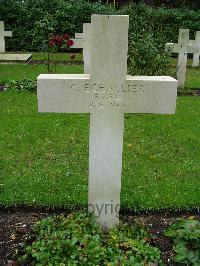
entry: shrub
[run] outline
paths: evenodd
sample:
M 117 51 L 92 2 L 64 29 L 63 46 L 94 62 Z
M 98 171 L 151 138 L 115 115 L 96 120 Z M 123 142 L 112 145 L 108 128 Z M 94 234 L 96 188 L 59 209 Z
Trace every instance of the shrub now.
M 71 36 L 76 32 L 82 32 L 82 24 L 90 21 L 91 14 L 112 14 L 115 12 L 113 8 L 99 3 L 92 4 L 85 0 L 48 0 L 50 1 L 42 0 L 27 0 L 23 1 L 13 0 L 1 0 L 0 19 L 5 21 L 6 29 L 13 31 L 13 37 L 7 39 L 7 50 L 13 50 L 18 51 L 22 50 L 31 51 L 41 51 L 50 33 L 59 34 L 63 34 L 67 31 Z
M 174 247 L 173 247 L 176 254 L 175 259 L 176 262 L 182 263 L 188 265 L 196 265 L 196 266 L 200 265 L 200 222 L 196 220 L 191 219 L 183 220 L 185 219 L 180 219 L 177 223 L 173 224 L 165 233 L 165 235 L 170 237 L 172 238 L 174 243 Z
M 82 32 L 82 24 L 90 21 L 91 14 L 127 14 L 130 18 L 130 34 L 134 33 L 136 34 L 143 35 L 143 33 L 153 34 L 154 39 L 160 38 L 163 44 L 166 42 L 173 42 L 177 41 L 179 28 L 189 28 L 191 33 L 191 38 L 194 38 L 194 32 L 200 29 L 200 10 L 191 10 L 184 8 L 178 9 L 174 9 L 162 7 L 156 9 L 142 4 L 136 5 L 137 4 L 126 5 L 117 11 L 112 7 L 98 3 L 92 3 L 85 0 L 48 0 L 27 0 L 23 1 L 13 0 L 1 0 L 0 19 L 5 21 L 7 30 L 13 30 L 13 37 L 7 39 L 7 46 L 8 50 L 15 50 L 40 51 L 42 46 L 43 40 L 47 39 L 48 33 L 61 34 L 67 32 L 72 36 L 76 32 Z
M 20 93 L 22 90 L 26 90 L 30 92 L 36 92 L 37 90 L 37 83 L 36 81 L 29 78 L 23 78 L 25 79 L 16 80 L 12 80 L 6 85 L 7 89 L 14 89 L 19 91 Z
M 67 33 L 71 36 L 76 32 L 82 32 L 82 27 L 83 23 L 90 22 L 91 14 L 124 14 L 129 15 L 129 73 L 134 75 L 136 74 L 143 75 L 157 75 L 168 74 L 168 55 L 164 52 L 165 42 L 178 42 L 178 34 L 179 28 L 186 28 L 190 29 L 190 38 L 194 38 L 194 32 L 200 29 L 200 10 L 195 11 L 186 8 L 174 9 L 162 7 L 158 8 L 154 8 L 141 4 L 134 4 L 126 5 L 118 10 L 116 10 L 108 5 L 104 5 L 100 3 L 94 3 L 84 0 L 51 0 L 47 1 L 43 0 L 27 0 L 23 1 L 13 0 L 1 0 L 0 19 L 5 21 L 7 30 L 13 30 L 13 38 L 8 38 L 7 43 L 8 50 L 46 51 L 47 43 L 51 32 L 55 35 Z
M 111 265 L 147 265 L 151 262 L 157 262 L 161 263 L 160 252 L 158 249 L 151 246 L 145 241 L 148 234 L 141 225 L 134 223 L 130 225 L 122 224 L 119 227 L 103 233 L 100 228 L 96 223 L 93 216 L 89 214 L 76 213 L 78 214 L 71 214 L 66 217 L 62 215 L 55 217 L 46 218 L 34 225 L 32 234 L 29 240 L 30 244 L 23 249 L 24 254 L 21 260 L 25 262 L 32 262 L 36 265 Z
M 132 75 L 164 75 L 168 74 L 169 65 L 169 57 L 167 53 L 166 54 L 163 48 L 163 45 L 158 42 L 152 35 L 153 34 L 144 34 L 143 36 L 139 36 L 135 35 L 130 37 L 129 46 L 128 65 L 129 73 Z
M 170 42 L 178 42 L 178 34 L 179 28 L 189 28 L 190 30 L 191 38 L 194 38 L 194 32 L 200 29 L 200 11 L 196 12 L 188 9 L 170 9 L 162 7 L 157 9 L 141 4 L 132 4 L 124 7 L 117 12 L 119 14 L 125 14 L 129 15 L 129 64 L 129 73 L 133 75 L 168 75 L 169 54 L 165 53 L 165 43 Z
M 190 38 L 194 38 L 194 32 L 200 29 L 200 10 L 196 10 L 196 11 L 185 8 L 175 9 L 163 7 L 158 8 L 154 8 L 141 4 L 135 5 L 137 4 L 130 4 L 120 9 L 117 13 L 120 14 L 124 14 L 129 15 L 130 24 L 129 25 L 129 34 L 136 33 L 142 35 L 145 33 L 151 33 L 155 39 L 158 39 L 160 43 L 164 44 L 167 42 L 177 42 L 178 38 L 178 34 L 179 28 L 186 28 L 190 29 Z

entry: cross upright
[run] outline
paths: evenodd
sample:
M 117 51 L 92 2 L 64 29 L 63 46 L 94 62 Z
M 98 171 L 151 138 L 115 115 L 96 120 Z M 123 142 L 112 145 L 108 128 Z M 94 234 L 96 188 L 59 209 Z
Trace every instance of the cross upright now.
M 166 46 L 166 50 L 171 52 L 174 53 L 178 53 L 177 73 L 178 85 L 180 87 L 184 87 L 185 81 L 186 72 L 187 62 L 187 54 L 190 53 L 196 53 L 194 54 L 200 53 L 200 47 L 196 42 L 192 41 L 189 40 L 189 29 L 180 29 L 179 32 L 178 44 L 171 43 L 167 43 Z
M 12 32 L 10 31 L 5 31 L 4 28 L 4 21 L 0 21 L 0 52 L 5 52 L 5 37 L 12 37 Z
M 92 15 L 91 21 L 90 44 L 91 65 L 90 70 L 90 74 L 43 74 L 38 77 L 38 104 L 39 112 L 72 113 L 90 113 L 89 152 L 89 186 L 88 205 L 89 211 L 93 211 L 99 224 L 108 228 L 118 225 L 119 219 L 120 198 L 121 182 L 122 158 L 123 142 L 124 120 L 124 113 L 147 113 L 170 114 L 175 112 L 177 91 L 177 81 L 171 77 L 163 76 L 152 77 L 144 76 L 127 76 L 128 29 L 129 17 L 125 15 L 121 16 L 113 15 Z
M 199 50 L 199 52 L 197 51 L 196 53 L 194 50 L 193 57 L 193 61 L 192 66 L 195 67 L 199 66 L 200 49 L 200 32 L 200 31 L 196 31 L 195 36 L 195 40 L 190 42 L 193 44 L 196 44 L 197 48 L 198 46 L 199 48 L 195 50 Z
M 84 70 L 84 74 L 89 74 L 90 72 L 90 47 L 89 47 L 91 42 L 90 39 L 91 24 L 89 23 L 84 23 L 83 26 L 83 33 L 75 33 L 75 39 L 71 39 L 74 41 L 74 46 L 73 44 L 72 48 L 83 48 L 83 52 Z

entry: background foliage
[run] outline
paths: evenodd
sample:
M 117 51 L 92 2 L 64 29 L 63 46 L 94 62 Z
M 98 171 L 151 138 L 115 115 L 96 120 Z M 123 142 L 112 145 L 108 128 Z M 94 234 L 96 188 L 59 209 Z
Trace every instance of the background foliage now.
M 90 22 L 90 17 L 92 13 L 105 14 L 128 14 L 130 17 L 130 36 L 151 36 L 158 41 L 157 42 L 162 44 L 168 41 L 177 41 L 178 28 L 189 28 L 191 32 L 191 37 L 193 37 L 195 31 L 200 29 L 200 10 L 196 11 L 187 9 L 171 9 L 163 7 L 155 9 L 149 6 L 140 4 L 138 5 L 134 4 L 125 6 L 117 10 L 107 5 L 104 5 L 100 3 L 91 3 L 85 0 L 27 0 L 23 1 L 19 0 L 0 0 L 0 20 L 5 21 L 6 29 L 13 31 L 13 38 L 8 38 L 7 42 L 8 50 L 13 50 L 40 51 L 42 48 L 43 41 L 47 36 L 49 32 L 52 32 L 60 34 L 66 32 L 72 35 L 76 32 L 82 32 L 82 23 Z
M 200 11 L 196 12 L 188 9 L 170 9 L 163 7 L 156 9 L 146 5 L 138 4 L 140 5 L 132 4 L 124 7 L 117 12 L 120 14 L 125 14 L 129 15 L 129 69 L 130 74 L 147 75 L 157 75 L 170 74 L 168 71 L 169 56 L 165 52 L 165 43 L 170 42 L 178 42 L 178 34 L 179 28 L 189 28 L 190 30 L 191 38 L 194 38 L 194 32 L 200 29 Z
M 0 16 L 0 20 L 4 20 L 6 24 L 6 30 L 13 30 L 13 38 L 8 38 L 7 43 L 7 50 L 22 51 L 47 51 L 49 37 L 51 33 L 58 34 L 62 34 L 67 33 L 73 36 L 75 32 L 82 32 L 82 24 L 90 21 L 91 14 L 125 14 L 129 15 L 130 22 L 129 33 L 129 74 L 136 75 L 154 75 L 171 74 L 167 72 L 168 66 L 168 57 L 164 50 L 164 46 L 166 42 L 177 42 L 179 28 L 190 28 L 191 38 L 194 38 L 194 32 L 200 29 L 200 10 L 196 11 L 185 8 L 179 9 L 172 9 L 164 7 L 156 8 L 142 4 L 132 4 L 123 6 L 117 10 L 109 5 L 105 5 L 99 2 L 92 3 L 86 0 L 23 0 L 1 0 Z
M 200 7 L 200 3 L 199 0 L 115 0 L 116 6 L 119 6 L 130 3 L 144 3 L 153 6 L 157 7 L 159 6 L 176 7 L 189 7 L 194 9 Z M 101 2 L 105 3 L 107 2 L 112 3 L 115 1 L 111 0 L 90 0 L 90 2 Z
M 19 0 L 0 0 L 1 4 L 0 13 L 0 20 L 4 20 L 6 24 L 6 29 L 12 29 L 13 33 L 13 38 L 7 38 L 8 50 L 12 50 L 41 51 L 43 48 L 44 42 L 48 37 L 50 32 L 61 34 L 66 32 L 72 35 L 76 32 L 80 32 L 82 29 L 82 23 L 90 21 L 90 17 L 92 13 L 114 13 L 114 10 L 108 6 L 105 6 L 99 3 L 93 4 L 83 0 L 33 0 L 17 1 Z

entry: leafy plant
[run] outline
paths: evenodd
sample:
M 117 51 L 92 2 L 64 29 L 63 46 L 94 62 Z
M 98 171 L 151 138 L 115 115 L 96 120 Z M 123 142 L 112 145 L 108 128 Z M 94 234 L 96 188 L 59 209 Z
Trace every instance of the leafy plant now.
M 55 58 L 58 52 L 62 49 L 62 51 L 68 51 L 71 46 L 73 46 L 74 43 L 72 39 L 70 39 L 70 36 L 66 33 L 62 35 L 55 35 L 52 33 L 51 32 L 46 52 L 47 52 L 47 67 L 48 73 L 55 73 L 56 71 L 56 58 Z
M 197 266 L 200 265 L 200 222 L 196 220 L 190 219 L 180 219 L 174 224 L 170 226 L 165 233 L 165 235 L 170 237 L 173 239 L 174 243 L 174 251 L 176 252 L 175 261 L 181 263 L 189 265 L 193 265 Z
M 24 247 L 21 261 L 28 262 L 34 262 L 34 265 L 107 265 L 111 266 L 118 265 L 148 265 L 148 263 L 158 263 L 162 264 L 160 257 L 160 252 L 157 248 L 150 246 L 147 240 L 148 234 L 141 225 L 134 223 L 130 225 L 124 224 L 121 223 L 119 227 L 111 230 L 108 232 L 103 232 L 95 221 L 93 215 L 85 213 L 77 213 L 75 214 L 71 214 L 66 217 L 62 215 L 55 217 L 50 217 L 42 220 L 34 225 L 32 234 L 29 239 L 29 244 Z
M 154 38 L 152 34 L 134 35 L 133 33 L 130 38 L 129 45 L 129 54 L 128 61 L 129 73 L 132 75 L 163 75 L 167 74 L 167 71 L 169 62 L 169 58 L 167 54 L 166 54 L 164 50 L 163 45 L 158 42 L 158 39 Z
M 178 95 L 193 95 L 193 92 L 190 87 L 185 87 L 187 86 L 183 87 L 179 87 L 178 90 Z
M 19 91 L 20 93 L 22 90 L 26 90 L 32 92 L 36 92 L 37 88 L 37 83 L 36 81 L 29 78 L 23 78 L 25 79 L 16 80 L 12 80 L 6 85 L 7 89 L 14 89 Z
M 99 2 L 92 3 L 86 0 L 48 0 L 28 0 L 24 1 L 12 0 L 1 0 L 0 19 L 5 21 L 6 29 L 13 31 L 13 37 L 7 39 L 7 49 L 17 51 L 21 50 L 32 51 L 41 51 L 46 43 L 47 38 L 51 32 L 62 34 L 66 32 L 72 35 L 76 32 L 82 32 L 82 27 L 83 23 L 91 22 L 91 14 L 122 14 L 129 15 L 130 25 L 129 23 L 130 33 L 134 33 L 142 35 L 144 33 L 149 34 L 154 33 L 154 39 L 162 40 L 163 47 L 166 42 L 176 42 L 178 39 L 178 32 L 179 28 L 189 28 L 191 33 L 191 38 L 194 38 L 194 32 L 200 29 L 200 12 L 198 9 L 192 10 L 185 8 L 176 9 L 163 7 L 157 8 L 152 8 L 148 6 L 140 4 L 136 5 L 137 4 L 124 5 L 117 11 L 109 5 L 105 5 Z
M 22 51 L 44 51 L 50 33 L 53 32 L 56 34 L 63 34 L 67 31 L 71 36 L 76 32 L 81 32 L 83 23 L 90 22 L 91 18 L 91 14 L 113 14 L 115 9 L 100 3 L 91 3 L 86 0 L 48 0 L 50 1 L 42 0 L 28 0 L 24 1 L 12 0 L 1 0 L 0 19 L 5 21 L 6 29 L 13 31 L 13 38 L 9 38 L 7 41 L 7 50 Z
M 128 59 L 129 73 L 132 75 L 169 75 L 168 68 L 169 70 L 169 54 L 165 52 L 165 43 L 170 42 L 178 42 L 178 34 L 179 28 L 190 28 L 190 39 L 194 38 L 194 32 L 200 27 L 199 23 L 200 19 L 200 11 L 196 12 L 188 9 L 171 9 L 163 7 L 157 8 L 156 9 L 142 4 L 131 4 L 125 6 L 119 10 L 117 14 L 129 15 L 129 61 Z

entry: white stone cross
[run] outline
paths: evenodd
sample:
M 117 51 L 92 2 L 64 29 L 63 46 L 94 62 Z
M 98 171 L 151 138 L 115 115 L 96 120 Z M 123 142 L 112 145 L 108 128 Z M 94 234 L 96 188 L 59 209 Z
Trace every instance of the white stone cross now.
M 197 45 L 195 46 L 199 46 L 199 52 L 195 53 L 194 51 L 193 56 L 193 61 L 192 66 L 195 67 L 199 66 L 200 49 L 200 31 L 196 31 L 195 36 L 195 40 L 190 41 L 190 43 L 195 44 Z
M 10 31 L 5 31 L 4 28 L 4 21 L 0 21 L 0 52 L 5 52 L 5 37 L 12 37 L 12 32 Z
M 189 40 L 189 29 L 180 29 L 179 32 L 178 44 L 171 43 L 167 43 L 166 46 L 166 50 L 174 53 L 178 53 L 179 55 L 178 57 L 177 72 L 178 86 L 180 87 L 184 87 L 185 81 L 186 72 L 187 64 L 187 54 L 190 53 L 196 53 L 194 54 L 200 53 L 200 48 L 196 42 L 192 41 Z
M 70 48 L 83 48 L 83 52 L 84 70 L 84 74 L 89 74 L 90 72 L 90 38 L 91 24 L 89 23 L 84 23 L 83 26 L 83 33 L 75 33 L 75 39 L 71 39 L 74 41 L 74 45 Z
M 89 186 L 88 205 L 89 211 L 93 211 L 99 224 L 108 228 L 118 225 L 119 219 L 120 198 L 121 182 L 122 158 L 123 142 L 124 120 L 124 113 L 146 113 L 169 114 L 175 113 L 177 92 L 177 81 L 171 77 L 163 76 L 127 76 L 128 29 L 129 16 L 105 15 L 92 15 L 91 21 L 90 44 L 91 65 L 90 74 L 43 74 L 38 77 L 38 104 L 39 112 L 68 113 L 90 113 L 89 154 Z

